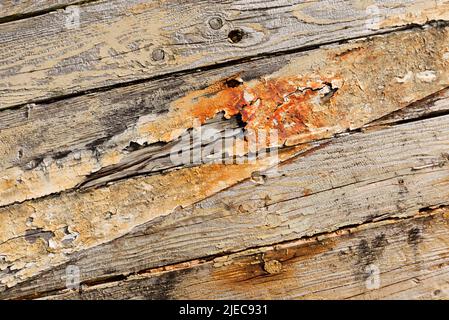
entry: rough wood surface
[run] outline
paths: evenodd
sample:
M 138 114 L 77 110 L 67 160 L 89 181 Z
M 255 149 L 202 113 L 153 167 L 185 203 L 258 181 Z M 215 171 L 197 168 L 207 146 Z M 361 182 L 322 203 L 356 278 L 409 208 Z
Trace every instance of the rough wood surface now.
M 65 1 L 3 1 L 0 10 L 0 298 L 233 298 L 445 298 L 447 291 L 445 267 L 449 197 L 449 8 L 448 0 L 311 1 L 295 0 L 168 1 L 125 0 Z M 80 270 L 80 291 L 67 291 L 67 270 L 74 266 Z M 370 289 L 373 272 L 381 271 L 381 287 Z M 252 161 L 240 161 L 257 152 L 270 150 L 266 156 Z M 275 130 L 276 135 L 260 143 L 263 130 Z M 188 150 L 174 162 L 173 151 Z M 207 289 L 217 287 L 216 296 L 206 296 Z M 235 145 L 222 145 L 222 135 Z M 188 286 L 199 288 L 189 293 Z M 218 153 L 209 152 L 224 146 Z
M 77 265 L 81 270 L 82 281 L 114 276 L 225 252 L 231 252 L 331 231 L 346 226 L 389 217 L 403 217 L 415 215 L 421 209 L 431 206 L 448 204 L 449 196 L 448 144 L 449 138 L 449 115 L 396 126 L 384 130 L 352 134 L 280 166 L 276 172 L 266 172 L 263 182 L 249 180 L 212 196 L 191 206 L 186 206 L 184 200 L 177 197 L 184 190 L 198 190 L 197 186 L 211 188 L 214 181 L 236 177 L 232 166 L 224 165 L 219 168 L 200 167 L 186 180 L 184 170 L 174 172 L 168 180 L 173 185 L 163 184 L 165 194 L 161 195 L 152 177 L 125 181 L 106 188 L 95 189 L 79 194 L 69 194 L 8 207 L 1 209 L 2 226 L 14 225 L 17 234 L 26 234 L 26 230 L 40 228 L 53 233 L 50 239 L 41 236 L 32 244 L 24 237 L 12 237 L 5 227 L 0 251 L 8 253 L 2 267 L 11 270 L 2 276 L 3 283 L 10 285 L 24 280 L 37 273 L 36 277 L 3 292 L 0 297 L 13 297 L 58 289 L 64 286 L 64 277 L 67 264 Z M 125 235 L 131 228 L 149 220 L 130 234 L 103 245 L 97 246 L 112 236 Z M 73 241 L 62 241 L 68 234 L 64 230 L 65 225 L 70 232 L 78 233 Z M 64 262 L 68 263 L 42 273 L 50 265 L 56 265 Z M 171 208 L 163 213 L 162 203 Z M 240 165 L 235 168 L 240 174 L 244 169 Z M 88 246 L 94 247 L 89 250 L 80 250 Z M 187 180 L 185 187 L 178 184 Z M 181 206 L 168 215 L 177 205 Z M 203 175 L 201 170 L 206 170 L 207 175 Z M 253 167 L 248 171 L 258 170 Z
M 3 24 L 0 30 L 0 76 L 3 80 L 0 84 L 0 108 L 86 91 L 91 89 L 144 79 L 167 73 L 203 67 L 258 55 L 296 49 L 384 32 L 412 24 L 423 24 L 432 20 L 449 20 L 449 2 L 445 0 L 434 1 L 422 0 L 409 1 L 401 0 L 351 1 L 347 0 L 308 2 L 300 0 L 260 1 L 252 0 L 220 1 L 177 1 L 112 0 L 89 3 L 67 10 L 57 11 L 23 20 Z
M 441 115 L 447 114 L 449 110 L 449 88 L 440 91 L 420 101 L 413 103 L 406 108 L 401 109 L 396 111 L 370 123 L 366 127 L 381 125 L 386 125 L 394 123 L 412 121 L 418 118 L 426 118 Z
M 361 227 L 349 228 L 307 239 L 245 251 L 235 254 L 222 256 L 208 260 L 191 261 L 163 268 L 146 270 L 118 281 L 86 285 L 79 291 L 65 291 L 46 299 L 309 299 L 407 299 L 411 297 L 418 299 L 449 299 L 449 293 L 449 209 L 439 209 L 418 216 L 412 219 L 400 220 L 391 219 L 377 223 L 371 223 Z
M 449 61 L 446 56 L 449 42 L 449 28 L 433 27 L 425 30 L 418 29 L 396 33 L 334 47 L 267 59 L 221 70 L 161 80 L 106 92 L 87 95 L 49 104 L 29 105 L 18 109 L 1 111 L 0 149 L 2 174 L 0 181 L 0 206 L 35 198 L 75 188 L 86 181 L 91 174 L 115 165 L 119 168 L 134 159 L 135 153 L 130 152 L 129 145 L 151 146 L 138 153 L 153 152 L 152 144 L 175 141 L 183 132 L 224 112 L 226 117 L 241 116 L 245 129 L 275 129 L 279 131 L 279 146 L 297 144 L 330 137 L 337 133 L 355 129 L 449 86 Z M 227 82 L 232 75 L 242 83 L 236 87 L 228 87 Z M 125 176 L 136 174 L 132 168 Z
M 42 14 L 60 9 L 65 8 L 70 5 L 75 5 L 87 2 L 90 0 L 0 0 L 0 23 L 2 23 L 26 18 L 32 16 Z

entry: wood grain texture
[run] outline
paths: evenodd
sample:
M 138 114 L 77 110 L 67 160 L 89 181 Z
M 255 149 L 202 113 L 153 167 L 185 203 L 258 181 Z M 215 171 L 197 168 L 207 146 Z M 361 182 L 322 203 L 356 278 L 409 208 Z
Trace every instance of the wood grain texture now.
M 0 23 L 12 21 L 25 18 L 30 16 L 42 14 L 60 9 L 65 8 L 70 5 L 75 5 L 92 1 L 86 0 L 20 0 L 0 0 Z
M 173 77 L 101 93 L 95 93 L 48 104 L 28 105 L 18 109 L 0 111 L 1 126 L 0 141 L 1 167 L 3 171 L 0 181 L 0 206 L 73 189 L 86 182 L 91 174 L 118 167 L 123 168 L 135 155 L 129 147 L 132 143 L 144 148 L 138 152 L 153 151 L 153 144 L 172 142 L 186 131 L 224 112 L 225 118 L 241 116 L 245 129 L 277 129 L 280 133 L 279 146 L 299 144 L 330 137 L 338 133 L 356 129 L 370 122 L 435 93 L 449 86 L 449 62 L 445 57 L 449 36 L 449 28 L 433 27 L 425 30 L 415 29 L 332 47 L 256 61 L 239 66 L 179 77 Z M 227 80 L 242 81 L 238 87 L 228 87 Z M 135 171 L 131 170 L 122 177 L 134 175 Z M 249 95 L 254 101 L 245 101 Z
M 112 0 L 91 3 L 22 20 L 3 24 L 0 30 L 0 76 L 3 80 L 0 84 L 0 109 L 74 93 L 81 93 L 87 90 L 145 79 L 163 74 L 203 67 L 260 55 L 300 49 L 327 43 L 389 31 L 412 24 L 423 24 L 432 20 L 449 20 L 448 1 L 406 0 L 382 1 L 351 1 L 347 0 L 310 2 L 299 0 L 266 1 L 246 0 L 224 1 L 172 1 Z
M 179 182 L 187 181 L 186 190 L 197 190 L 197 180 L 206 188 L 211 188 L 213 181 L 223 180 L 225 176 L 237 177 L 227 165 L 209 171 L 203 166 L 191 173 L 192 177 L 186 178 L 183 171 L 176 171 L 167 180 L 177 185 L 164 183 L 162 189 L 176 194 L 164 193 L 162 202 L 151 197 L 161 194 L 152 177 L 127 180 L 109 187 L 6 207 L 1 210 L 2 226 L 15 226 L 0 232 L 4 236 L 0 251 L 7 253 L 2 268 L 10 271 L 2 275 L 2 282 L 13 286 L 0 294 L 4 298 L 31 296 L 40 292 L 63 288 L 66 265 L 73 264 L 80 268 L 82 282 L 136 272 L 145 269 L 228 252 L 232 252 L 332 231 L 345 226 L 392 217 L 405 217 L 414 215 L 422 208 L 448 204 L 449 194 L 448 146 L 449 136 L 449 115 L 401 125 L 382 130 L 352 134 L 335 140 L 331 143 L 282 165 L 274 172 L 262 172 L 263 180 L 248 180 L 190 206 L 184 200 L 178 198 L 183 192 Z M 31 228 L 44 228 L 54 234 L 49 245 L 44 237 L 39 237 L 32 246 L 26 238 L 9 235 L 7 230 L 15 230 L 18 235 Z M 60 230 L 64 226 L 79 235 L 72 242 L 62 241 L 68 235 Z M 171 198 L 174 202 L 168 213 L 177 205 L 182 205 L 170 214 L 159 214 L 162 204 L 171 205 Z M 102 245 L 111 236 L 124 236 Z M 26 252 L 26 256 L 18 256 L 17 252 Z M 134 220 L 123 220 L 131 214 Z M 242 173 L 243 167 L 238 166 L 238 172 Z M 128 235 L 133 226 L 137 227 Z
M 447 277 L 449 197 L 449 0 L 377 0 L 363 1 L 341 0 L 203 0 L 195 1 L 163 0 L 0 1 L 0 299 L 39 298 L 97 299 L 102 298 L 348 298 L 448 298 Z M 66 290 L 67 269 L 79 267 L 81 286 L 79 291 Z M 248 160 L 248 156 L 268 149 L 271 153 Z M 276 135 L 264 140 L 267 130 L 276 131 Z
M 158 269 L 147 270 L 120 281 L 113 281 L 98 285 L 86 285 L 79 291 L 67 291 L 47 298 L 52 299 L 253 299 L 449 299 L 449 293 L 449 219 L 449 209 L 440 209 L 411 219 L 401 220 L 389 220 L 353 228 L 342 229 L 337 232 L 303 240 L 250 250 L 205 261 L 194 261 Z
M 394 123 L 412 121 L 418 118 L 426 118 L 441 115 L 447 114 L 449 110 L 449 88 L 448 88 L 434 94 L 420 101 L 413 103 L 406 108 L 401 109 L 374 121 L 365 126 L 369 127 L 381 125 L 388 125 Z

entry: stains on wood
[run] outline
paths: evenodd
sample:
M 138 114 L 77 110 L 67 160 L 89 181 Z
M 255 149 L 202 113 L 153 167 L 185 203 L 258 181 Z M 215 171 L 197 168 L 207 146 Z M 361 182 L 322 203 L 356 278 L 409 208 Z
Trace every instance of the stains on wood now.
M 35 127 L 41 125 L 40 120 L 33 123 L 26 122 L 18 128 L 13 125 L 1 134 L 6 143 L 3 152 L 10 157 L 0 182 L 0 205 L 6 205 L 72 189 L 82 185 L 94 186 L 90 175 L 97 173 L 113 172 L 118 174 L 96 182 L 103 184 L 140 173 L 134 169 L 127 172 L 116 172 L 134 162 L 136 156 L 150 159 L 154 152 L 154 144 L 174 141 L 190 129 L 200 126 L 223 111 L 227 118 L 234 116 L 242 120 L 244 130 L 278 130 L 278 141 L 265 141 L 270 146 L 290 146 L 330 137 L 336 134 L 359 128 L 379 118 L 435 93 L 448 85 L 448 63 L 442 59 L 442 52 L 447 49 L 448 29 L 436 27 L 423 30 L 400 32 L 333 48 L 315 50 L 282 58 L 282 65 L 276 57 L 271 62 L 278 69 L 269 75 L 260 71 L 258 78 L 246 80 L 245 75 L 220 79 L 200 89 L 190 91 L 175 99 L 166 101 L 158 99 L 164 106 L 156 106 L 151 110 L 145 101 L 146 112 L 137 117 L 126 115 L 123 121 L 116 113 L 109 126 L 107 115 L 112 114 L 104 110 L 103 102 L 112 103 L 109 93 L 89 99 L 89 112 L 99 112 L 106 123 L 92 128 L 88 126 L 86 134 L 75 127 L 77 140 L 62 134 L 61 140 L 53 138 L 45 147 L 54 152 L 54 147 L 65 148 L 68 138 L 73 152 L 69 153 L 66 149 L 59 150 L 52 156 L 37 155 L 23 166 L 16 166 L 18 151 L 10 148 L 8 143 L 15 144 L 18 140 L 23 142 L 21 159 L 29 158 L 27 149 L 44 150 L 41 146 L 46 143 L 41 138 L 30 143 L 28 139 L 36 131 L 45 136 L 58 137 L 58 133 L 73 125 L 71 116 L 46 122 L 56 128 L 46 133 Z M 415 77 L 407 82 L 397 82 L 397 76 L 409 72 L 419 74 L 424 67 L 434 71 L 437 76 L 432 82 L 424 82 Z M 248 141 L 237 142 L 239 156 L 249 152 Z M 130 153 L 129 144 L 137 141 L 140 145 L 149 147 Z M 82 146 L 83 139 L 91 139 L 96 129 L 101 130 L 100 137 Z M 94 119 L 86 113 L 79 121 L 90 123 Z M 148 99 L 156 93 L 148 91 L 147 95 L 140 94 L 138 99 Z M 141 105 L 134 99 L 135 107 L 121 110 L 131 112 Z M 86 99 L 74 99 L 81 109 Z M 245 140 L 257 140 L 257 135 L 246 135 Z M 114 105 L 126 103 L 127 95 Z M 151 172 L 152 168 L 147 168 L 139 174 Z M 57 158 L 62 153 L 67 153 L 65 158 Z M 117 94 L 128 93 L 120 89 Z M 266 146 L 258 141 L 260 148 Z M 135 99 L 134 93 L 129 98 Z M 432 43 L 431 49 L 427 44 Z
M 65 263 L 79 266 L 82 270 L 82 281 L 102 277 L 106 273 L 112 276 L 139 269 L 141 265 L 156 267 L 228 252 L 236 252 L 252 247 L 267 245 L 339 229 L 343 226 L 395 217 L 405 217 L 417 214 L 422 208 L 438 204 L 447 204 L 448 195 L 449 172 L 446 167 L 431 167 L 415 172 L 413 167 L 440 157 L 447 148 L 449 121 L 447 116 L 399 125 L 378 131 L 356 133 L 343 137 L 312 152 L 293 158 L 272 172 L 253 166 L 208 165 L 176 171 L 165 175 L 130 179 L 102 188 L 29 202 L 1 209 L 3 239 L 9 239 L 11 230 L 22 232 L 30 228 L 26 223 L 29 216 L 33 217 L 33 227 L 43 227 L 47 230 L 57 230 L 58 226 L 67 225 L 80 235 L 69 246 L 60 244 L 66 235 L 63 229 L 55 232 L 53 254 L 48 256 L 48 248 L 41 247 L 31 250 L 26 242 L 19 239 L 11 240 L 0 246 L 1 252 L 7 253 L 3 266 L 17 268 L 29 262 L 34 264 L 2 278 L 3 283 L 18 283 L 4 292 L 2 297 L 14 297 L 41 290 L 53 290 L 64 286 Z M 367 242 L 372 257 L 377 257 L 377 243 L 384 242 L 380 238 L 374 242 Z M 248 178 L 256 171 L 265 176 L 263 185 Z M 18 247 L 27 245 L 27 256 L 15 256 Z M 283 261 L 275 257 L 264 257 L 257 269 L 265 273 L 262 262 L 273 260 Z M 397 180 L 402 179 L 408 190 L 406 198 Z M 361 259 L 358 273 L 365 272 L 360 266 L 367 264 Z M 49 273 L 44 270 L 50 264 L 55 266 Z M 72 253 L 70 262 L 67 258 L 68 251 Z M 398 212 L 398 203 L 404 208 Z M 314 251 L 320 248 L 307 247 Z
M 209 262 L 186 264 L 181 269 L 160 273 L 145 273 L 105 286 L 87 286 L 80 292 L 63 292 L 46 298 L 49 299 L 118 299 L 127 298 L 154 299 L 161 296 L 176 299 L 227 299 L 231 298 L 248 299 L 286 299 L 399 299 L 412 296 L 419 299 L 446 298 L 449 293 L 447 283 L 447 255 L 448 229 L 445 215 L 448 209 L 438 209 L 423 216 L 417 216 L 411 219 L 390 220 L 344 229 L 323 235 L 318 239 L 314 238 L 295 241 L 274 246 L 263 247 L 216 258 Z M 420 243 L 415 252 L 414 244 L 409 242 L 409 230 L 421 230 Z M 359 268 L 358 261 L 366 262 L 372 271 L 363 277 L 354 278 L 353 273 L 358 273 Z M 372 286 L 371 277 L 375 277 L 376 286 Z M 271 262 L 263 262 L 268 256 Z M 271 266 L 275 272 L 266 272 L 265 268 L 272 271 Z M 132 292 L 138 292 L 137 296 Z
M 295 57 L 278 71 L 246 83 L 240 78 L 229 79 L 201 90 L 192 92 L 172 104 L 172 109 L 167 116 L 170 122 L 179 126 L 163 128 L 156 123 L 150 123 L 141 127 L 140 132 L 160 132 L 159 140 L 167 141 L 172 140 L 175 131 L 193 127 L 194 119 L 203 124 L 206 119 L 213 118 L 217 112 L 224 111 L 227 117 L 239 114 L 248 129 L 277 129 L 280 133 L 280 139 L 289 145 L 330 136 L 335 133 L 360 127 L 362 122 L 369 122 L 408 105 L 446 87 L 449 83 L 448 76 L 448 64 L 440 56 L 447 48 L 447 29 L 435 29 L 424 31 L 397 33 L 332 49 L 311 51 L 299 57 Z M 426 84 L 416 78 L 406 83 L 401 83 L 396 80 L 398 74 L 403 74 L 404 70 L 413 69 L 411 65 L 407 66 L 407 59 L 413 52 L 414 56 L 410 63 L 415 60 L 417 52 L 421 52 L 423 61 L 427 68 L 439 70 L 440 79 L 428 84 L 433 88 L 419 97 L 421 90 L 425 90 Z M 438 61 L 433 60 L 431 51 L 417 36 L 424 39 L 431 38 L 442 45 L 435 57 Z M 391 57 L 401 57 L 401 63 L 392 63 Z M 352 98 L 353 104 L 349 107 L 345 101 Z M 403 43 L 400 47 L 390 45 L 396 43 Z M 232 79 L 235 85 L 227 86 Z M 345 53 L 344 59 L 340 53 Z M 414 70 L 413 74 L 421 72 Z M 391 67 L 384 68 L 385 64 Z
M 298 0 L 292 1 L 283 0 L 274 8 L 263 3 L 234 1 L 226 2 L 206 1 L 199 3 L 174 0 L 159 2 L 149 2 L 145 0 L 113 0 L 106 3 L 96 1 L 74 6 L 21 20 L 2 24 L 0 39 L 4 49 L 0 54 L 0 75 L 4 80 L 0 85 L 0 109 L 75 94 L 82 94 L 93 89 L 115 86 L 134 81 L 141 81 L 156 76 L 222 64 L 251 57 L 301 49 L 393 30 L 413 24 L 421 24 L 434 20 L 447 20 L 447 1 L 415 0 L 411 3 L 404 0 L 385 1 L 379 0 L 373 1 L 371 5 L 377 9 L 373 12 L 353 1 L 344 0 L 304 3 Z M 34 11 L 29 0 L 17 8 L 17 13 Z M 63 0 L 63 6 L 74 2 Z M 12 5 L 8 3 L 4 10 L 11 9 Z M 54 8 L 53 1 L 47 5 Z
M 47 0 L 43 1 L 29 0 L 3 0 L 0 4 L 0 23 L 2 23 L 28 18 L 35 16 L 44 14 L 65 8 L 70 5 L 75 5 L 85 3 L 90 1 L 88 0 Z
M 369 126 L 383 125 L 387 125 L 393 123 L 412 121 L 418 118 L 427 118 L 435 116 L 447 114 L 449 110 L 449 90 L 446 88 L 434 94 L 429 96 L 422 100 L 414 102 L 405 108 L 396 111 L 392 113 L 370 123 Z
M 75 192 L 44 198 L 40 200 L 5 207 L 0 209 L 5 214 L 1 216 L 1 239 L 0 250 L 5 258 L 1 263 L 2 267 L 8 265 L 23 265 L 18 261 L 35 261 L 13 276 L 16 278 L 47 267 L 50 261 L 62 263 L 67 260 L 67 254 L 112 240 L 120 234 L 124 235 L 133 228 L 147 221 L 170 213 L 179 206 L 184 207 L 207 197 L 239 182 L 250 176 L 252 171 L 266 169 L 277 163 L 268 158 L 254 163 L 237 165 L 212 164 L 190 169 L 185 169 L 168 173 L 164 175 L 128 180 L 109 187 L 94 189 L 79 193 Z M 28 242 L 14 236 L 27 232 L 30 224 L 34 229 L 43 227 L 54 232 L 54 237 L 44 246 L 31 250 Z M 280 158 L 274 161 L 282 161 L 283 157 L 287 158 L 300 151 L 299 147 L 280 154 Z M 0 282 L 5 283 L 17 281 L 7 277 Z M 68 226 L 76 236 L 68 237 Z
M 449 1 L 324 1 L 316 2 L 290 1 L 267 2 L 249 1 L 159 1 L 133 0 L 90 1 L 4 2 L 0 3 L 0 172 L 0 298 L 38 298 L 54 294 L 66 298 L 252 298 L 324 298 L 445 297 L 447 280 L 444 275 L 449 191 L 448 119 L 449 57 Z M 68 268 L 80 270 L 81 292 L 64 291 Z M 235 144 L 209 154 L 221 141 L 212 135 L 198 142 L 196 137 L 207 131 L 225 134 Z M 180 163 L 174 163 L 172 152 L 186 149 L 208 155 L 198 160 L 194 154 L 182 155 Z M 237 162 L 266 149 L 277 152 L 251 162 Z M 205 296 L 212 287 L 215 296 Z
M 420 242 L 422 241 L 422 232 L 420 228 L 414 227 L 416 228 L 411 228 L 408 233 L 408 243 L 413 244 L 411 245 L 416 245 Z

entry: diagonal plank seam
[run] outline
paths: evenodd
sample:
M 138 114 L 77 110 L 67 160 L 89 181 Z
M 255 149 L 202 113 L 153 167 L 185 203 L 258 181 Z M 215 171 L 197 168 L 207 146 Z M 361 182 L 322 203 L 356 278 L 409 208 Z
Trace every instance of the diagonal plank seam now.
M 191 267 L 207 263 L 229 256 L 238 256 L 239 254 L 264 252 L 274 248 L 286 245 L 300 245 L 340 236 L 343 234 L 352 234 L 359 231 L 384 225 L 397 223 L 403 221 L 410 221 L 420 218 L 428 218 L 443 212 L 449 212 L 449 205 L 436 206 L 421 208 L 415 215 L 404 217 L 387 217 L 377 220 L 370 219 L 358 224 L 346 225 L 329 232 L 323 232 L 308 236 L 304 236 L 296 239 L 279 242 L 267 245 L 250 247 L 241 250 L 225 252 L 196 259 L 184 261 L 159 267 L 144 269 L 131 273 L 106 277 L 102 277 L 81 282 L 79 290 L 80 294 L 84 290 L 103 285 L 109 285 L 123 281 L 138 279 L 143 278 L 157 274 L 167 273 L 191 268 Z M 68 292 L 66 288 L 60 288 L 52 290 L 14 298 L 15 299 L 38 299 L 54 296 Z
M 29 105 L 47 104 L 56 102 L 93 93 L 102 92 L 107 92 L 116 89 L 129 87 L 135 85 L 167 78 L 185 75 L 194 74 L 201 71 L 207 71 L 220 69 L 229 66 L 236 66 L 251 61 L 298 53 L 302 53 L 330 46 L 348 44 L 358 40 L 369 39 L 378 36 L 385 35 L 405 31 L 422 30 L 428 27 L 444 28 L 449 26 L 449 21 L 441 20 L 431 20 L 423 24 L 409 24 L 389 30 L 380 30 L 367 36 L 361 36 L 349 37 L 343 40 L 325 42 L 318 44 L 302 46 L 302 47 L 274 52 L 261 53 L 236 59 L 226 60 L 228 61 L 203 66 L 192 69 L 187 68 L 148 77 L 99 87 L 90 88 L 86 90 L 82 90 L 53 97 L 31 100 L 25 103 L 12 105 L 2 108 L 1 110 L 17 109 Z M 31 73 L 32 71 L 27 72 Z
M 0 25 L 6 23 L 15 22 L 32 18 L 40 16 L 54 12 L 60 10 L 64 10 L 70 6 L 81 5 L 96 2 L 101 0 L 81 0 L 79 1 L 75 1 L 68 4 L 62 4 L 60 5 L 56 4 L 46 9 L 42 9 L 31 12 L 25 13 L 17 13 L 12 15 L 6 16 L 0 18 Z
M 317 148 L 321 148 L 335 141 L 341 137 L 345 137 L 363 132 L 369 128 L 370 131 L 378 131 L 383 130 L 386 126 L 381 126 L 373 125 L 371 128 L 369 124 L 363 128 L 359 128 L 340 133 L 335 134 L 330 138 L 317 139 L 312 142 L 302 143 L 295 145 L 298 146 L 306 146 L 312 143 L 317 145 L 304 152 L 300 151 L 279 164 L 287 162 L 303 156 L 307 153 L 314 152 Z M 25 200 L 13 202 L 5 205 L 1 205 L 0 209 L 26 203 L 34 200 L 56 198 L 60 195 L 84 190 L 92 188 L 100 188 L 104 185 L 95 185 L 87 187 L 84 185 L 91 180 L 89 179 L 73 188 L 66 189 L 61 191 L 38 197 L 30 198 Z M 410 119 L 406 121 L 399 121 L 390 123 L 387 127 L 392 127 L 403 124 L 403 122 L 407 123 L 418 122 L 424 120 L 436 118 L 443 116 L 449 115 L 449 111 L 445 111 L 437 114 L 427 115 L 422 117 Z M 119 180 L 114 180 L 114 183 L 124 179 L 133 179 L 144 176 L 162 174 L 184 167 L 176 167 L 174 168 L 157 170 L 147 173 L 138 173 Z M 281 151 L 286 150 L 293 150 L 293 146 L 284 146 L 277 149 Z M 252 178 L 248 177 L 245 181 Z M 233 187 L 232 185 L 227 188 Z

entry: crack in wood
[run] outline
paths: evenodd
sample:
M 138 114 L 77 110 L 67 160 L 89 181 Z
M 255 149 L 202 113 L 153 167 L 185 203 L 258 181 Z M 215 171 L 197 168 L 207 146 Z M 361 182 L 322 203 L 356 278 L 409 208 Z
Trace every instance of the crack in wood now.
M 58 299 L 66 295 L 70 296 L 83 295 L 84 292 L 118 285 L 122 283 L 133 281 L 140 281 L 146 278 L 157 277 L 169 273 L 175 273 L 179 271 L 186 271 L 192 268 L 197 268 L 203 265 L 213 264 L 217 269 L 225 265 L 238 257 L 252 255 L 262 255 L 263 267 L 279 271 L 273 272 L 266 271 L 270 274 L 276 274 L 282 271 L 282 264 L 295 259 L 295 257 L 282 257 L 281 262 L 274 260 L 269 260 L 265 261 L 264 254 L 266 252 L 275 251 L 280 252 L 287 248 L 306 246 L 312 246 L 317 243 L 323 243 L 328 242 L 333 239 L 340 238 L 345 235 L 353 235 L 369 229 L 375 229 L 382 226 L 391 225 L 422 219 L 428 219 L 440 215 L 445 215 L 449 214 L 449 205 L 443 205 L 431 209 L 422 207 L 416 215 L 408 217 L 388 217 L 374 221 L 366 221 L 359 224 L 349 225 L 343 226 L 330 232 L 325 232 L 314 235 L 272 244 L 261 246 L 250 247 L 245 249 L 233 252 L 226 252 L 193 260 L 189 260 L 156 268 L 144 269 L 125 274 L 108 277 L 106 276 L 96 279 L 91 279 L 80 284 L 80 288 L 78 292 L 71 291 L 64 288 L 60 288 L 45 292 L 40 292 L 32 295 L 17 297 L 14 299 Z M 373 249 L 385 247 L 385 236 L 382 234 L 373 240 Z M 415 227 L 409 231 L 413 238 L 417 237 L 416 233 L 422 232 Z M 369 252 L 361 252 L 364 258 L 368 257 L 373 253 Z M 254 280 L 256 278 L 248 278 L 244 281 Z M 363 241 L 359 245 L 365 245 Z M 357 297 L 355 295 L 348 298 Z M 370 249 L 361 249 L 365 251 Z

